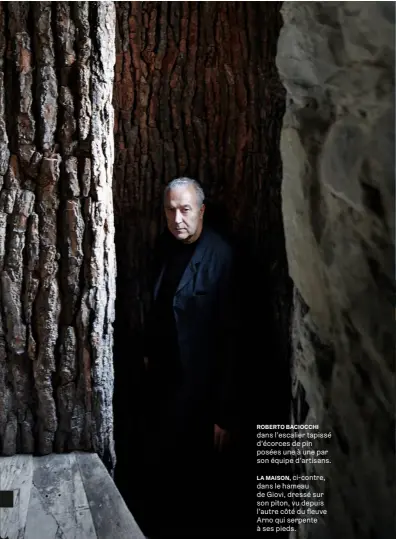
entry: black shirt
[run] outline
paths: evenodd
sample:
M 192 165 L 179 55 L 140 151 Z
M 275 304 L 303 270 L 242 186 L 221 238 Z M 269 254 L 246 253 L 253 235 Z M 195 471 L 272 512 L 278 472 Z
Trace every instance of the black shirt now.
M 190 244 L 186 244 L 172 237 L 169 242 L 169 246 L 165 263 L 165 268 L 160 287 L 154 306 L 154 327 L 156 343 L 153 343 L 158 350 L 161 356 L 173 357 L 174 359 L 178 358 L 179 354 L 175 321 L 173 307 L 173 300 L 178 286 L 195 250 L 199 240 Z

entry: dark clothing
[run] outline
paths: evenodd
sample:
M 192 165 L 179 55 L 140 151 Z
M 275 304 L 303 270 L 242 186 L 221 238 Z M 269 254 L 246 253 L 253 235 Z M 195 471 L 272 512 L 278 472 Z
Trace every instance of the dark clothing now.
M 179 358 L 179 351 L 175 318 L 173 310 L 173 301 L 177 287 L 188 264 L 196 248 L 197 242 L 190 244 L 185 244 L 175 239 L 169 241 L 169 251 L 167 254 L 166 264 L 160 288 L 153 307 L 151 324 L 152 326 L 151 339 L 156 339 L 156 343 L 160 345 L 161 355 L 165 349 L 168 357 Z M 157 357 L 157 353 L 151 354 Z
M 230 427 L 234 417 L 233 399 L 235 388 L 235 340 L 238 330 L 235 304 L 236 294 L 234 274 L 234 254 L 231 245 L 209 227 L 204 229 L 197 243 L 189 245 L 180 244 L 168 231 L 163 234 L 158 250 L 157 276 L 154 286 L 154 304 L 146 325 L 144 353 L 150 360 L 150 381 L 157 383 L 164 393 L 175 391 L 173 373 L 178 372 L 178 391 L 190 414 L 194 411 L 201 413 L 204 409 L 210 412 L 212 421 L 224 428 Z M 172 313 L 169 307 L 170 299 L 175 288 L 175 292 L 172 298 Z M 175 287 L 180 274 L 181 278 Z M 170 362 L 173 368 L 169 370 Z
M 148 393 L 149 419 L 151 434 L 147 455 L 152 467 L 152 488 L 161 498 L 155 506 L 153 518 L 157 517 L 162 531 L 153 537 L 206 537 L 202 527 L 208 514 L 203 507 L 213 489 L 210 485 L 212 476 L 214 429 L 215 424 L 227 429 L 231 427 L 235 411 L 235 351 L 234 340 L 237 332 L 233 280 L 233 252 L 231 246 L 213 230 L 205 228 L 196 244 L 185 245 L 177 241 L 168 232 L 164 234 L 159 252 L 159 274 L 155 284 L 153 308 L 146 327 L 145 354 L 149 360 L 149 389 Z M 172 487 L 178 498 L 168 492 Z

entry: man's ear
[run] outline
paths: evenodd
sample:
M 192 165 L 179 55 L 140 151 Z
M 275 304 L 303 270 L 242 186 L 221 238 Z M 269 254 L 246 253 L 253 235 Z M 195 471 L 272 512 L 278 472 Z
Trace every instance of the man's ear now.
M 203 217 L 205 210 L 205 206 L 203 203 L 200 209 L 200 213 L 201 217 Z

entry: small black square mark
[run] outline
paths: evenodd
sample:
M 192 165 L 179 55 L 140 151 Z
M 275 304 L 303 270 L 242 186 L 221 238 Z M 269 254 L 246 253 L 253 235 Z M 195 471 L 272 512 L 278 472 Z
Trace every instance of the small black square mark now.
M 13 508 L 14 506 L 14 491 L 12 490 L 0 490 L 0 508 Z M 1 536 L 0 539 L 2 539 Z

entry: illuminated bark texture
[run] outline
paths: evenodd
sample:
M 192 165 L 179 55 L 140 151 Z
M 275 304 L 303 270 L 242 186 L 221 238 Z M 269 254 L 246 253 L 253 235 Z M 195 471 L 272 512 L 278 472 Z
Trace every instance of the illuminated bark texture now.
M 111 470 L 114 465 L 112 396 L 113 392 L 112 350 L 116 270 L 115 266 L 112 182 L 114 153 L 112 96 L 115 53 L 114 44 L 115 8 L 113 2 L 1 2 L 0 9 L 0 271 L 1 278 L 0 345 L 0 450 L 2 455 L 35 452 L 41 454 L 78 449 L 97 451 Z

